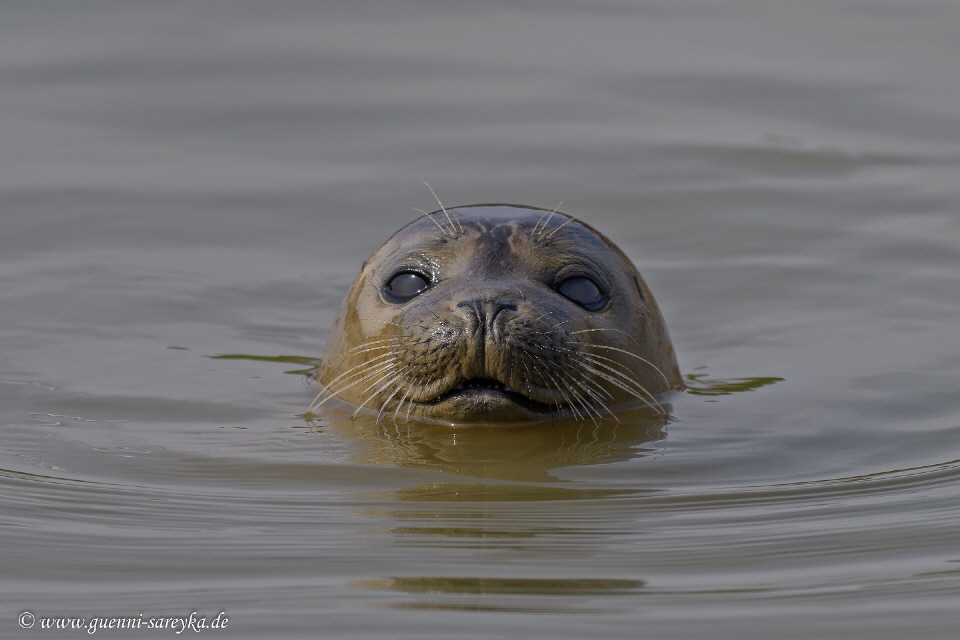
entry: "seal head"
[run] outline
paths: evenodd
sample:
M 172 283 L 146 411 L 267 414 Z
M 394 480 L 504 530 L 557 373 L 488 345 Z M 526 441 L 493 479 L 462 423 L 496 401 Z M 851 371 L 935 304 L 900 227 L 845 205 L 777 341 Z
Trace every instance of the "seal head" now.
M 683 386 L 670 338 L 652 295 L 629 259 L 609 240 L 589 226 L 559 212 L 512 205 L 473 205 L 429 213 L 402 228 L 381 246 L 365 264 L 344 301 L 329 337 L 318 377 L 324 387 L 315 406 L 333 397 L 377 413 L 403 419 L 415 418 L 450 423 L 520 423 L 564 419 L 591 420 L 640 403 L 658 409 L 657 396 Z

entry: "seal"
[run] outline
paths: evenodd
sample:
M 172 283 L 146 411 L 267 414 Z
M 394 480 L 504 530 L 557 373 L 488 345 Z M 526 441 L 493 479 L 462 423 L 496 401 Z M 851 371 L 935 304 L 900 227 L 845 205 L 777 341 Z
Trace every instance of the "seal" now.
M 671 341 L 654 297 L 629 259 L 612 242 L 590 226 L 558 211 L 515 205 L 485 204 L 449 208 L 426 214 L 398 230 L 367 261 L 344 299 L 331 332 L 316 376 L 323 387 L 310 411 L 334 397 L 377 415 L 457 424 L 524 423 L 566 419 L 596 420 L 642 404 L 663 413 L 658 396 L 684 387 Z

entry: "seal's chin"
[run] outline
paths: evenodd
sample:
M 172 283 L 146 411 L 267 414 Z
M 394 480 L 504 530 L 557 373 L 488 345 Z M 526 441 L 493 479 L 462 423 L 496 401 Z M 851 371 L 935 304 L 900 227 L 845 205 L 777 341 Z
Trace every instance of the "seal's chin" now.
M 528 397 L 497 380 L 486 378 L 473 378 L 460 382 L 428 404 L 428 412 L 433 418 L 480 422 L 493 421 L 502 422 L 540 420 L 559 417 L 565 415 L 565 405 L 541 403 Z

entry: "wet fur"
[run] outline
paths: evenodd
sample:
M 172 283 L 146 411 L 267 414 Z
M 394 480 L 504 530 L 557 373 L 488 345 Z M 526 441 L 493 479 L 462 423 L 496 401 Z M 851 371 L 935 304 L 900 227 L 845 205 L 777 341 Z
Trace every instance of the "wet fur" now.
M 347 296 L 330 335 L 318 377 L 324 388 L 311 407 L 312 411 L 334 397 L 392 419 L 424 419 L 458 423 L 527 422 L 568 418 L 593 421 L 639 403 L 661 411 L 657 396 L 683 386 L 667 331 L 653 297 L 628 259 L 614 244 L 589 226 L 557 211 L 505 205 L 479 205 L 446 209 L 427 214 L 398 231 L 368 260 Z M 597 312 L 590 312 L 559 294 L 553 286 L 561 279 L 575 273 L 589 274 L 606 291 L 610 302 Z M 403 305 L 387 302 L 381 294 L 383 283 L 394 273 L 407 269 L 428 273 L 434 285 Z M 497 381 L 509 388 L 513 403 L 490 403 L 483 398 L 448 400 L 451 390 L 467 380 Z

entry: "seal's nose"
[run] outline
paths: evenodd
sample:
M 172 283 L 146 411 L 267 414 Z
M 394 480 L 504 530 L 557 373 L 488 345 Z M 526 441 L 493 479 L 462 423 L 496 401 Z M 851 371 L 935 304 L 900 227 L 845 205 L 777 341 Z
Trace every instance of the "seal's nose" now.
M 464 310 L 473 331 L 483 335 L 488 339 L 497 336 L 502 332 L 502 328 L 506 317 L 517 311 L 517 304 L 511 300 L 495 295 L 489 295 L 471 299 L 459 303 L 457 307 Z

